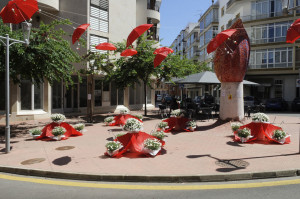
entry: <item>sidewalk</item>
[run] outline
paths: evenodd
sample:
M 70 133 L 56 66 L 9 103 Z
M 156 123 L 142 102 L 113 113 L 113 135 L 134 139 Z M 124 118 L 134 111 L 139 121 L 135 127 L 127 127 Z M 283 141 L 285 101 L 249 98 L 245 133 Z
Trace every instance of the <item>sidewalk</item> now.
M 198 129 L 194 132 L 169 133 L 167 139 L 165 147 L 166 152 L 154 158 L 144 158 L 132 159 L 124 157 L 119 159 L 111 158 L 104 156 L 106 142 L 122 131 L 120 127 L 108 127 L 101 123 L 96 123 L 92 126 L 87 126 L 83 136 L 70 138 L 62 141 L 40 141 L 32 140 L 27 130 L 38 125 L 42 126 L 51 120 L 35 121 L 29 121 L 25 123 L 18 123 L 13 126 L 14 131 L 19 131 L 16 137 L 11 138 L 12 151 L 5 155 L 5 144 L 2 139 L 0 146 L 0 171 L 5 172 L 37 176 L 91 180 L 126 181 L 170 181 L 174 182 L 185 181 L 211 181 L 234 180 L 289 176 L 300 175 L 299 132 L 300 118 L 296 117 L 268 115 L 275 125 L 280 126 L 291 135 L 291 143 L 287 145 L 255 143 L 244 144 L 233 142 L 230 123 L 223 123 L 213 120 L 197 122 Z M 154 114 L 144 118 L 144 131 L 150 133 L 160 121 Z M 75 123 L 81 119 L 74 118 L 66 120 L 70 123 Z M 96 120 L 101 122 L 106 115 L 99 115 Z M 246 119 L 244 123 L 250 123 L 251 119 Z M 23 161 L 34 159 L 36 161 L 26 162 Z M 109 129 L 113 131 L 110 134 Z

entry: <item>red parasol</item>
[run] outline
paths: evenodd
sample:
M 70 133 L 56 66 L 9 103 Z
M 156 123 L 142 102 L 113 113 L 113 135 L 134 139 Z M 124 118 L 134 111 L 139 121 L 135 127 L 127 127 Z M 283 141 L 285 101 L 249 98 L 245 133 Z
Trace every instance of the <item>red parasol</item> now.
M 161 62 L 168 56 L 168 52 L 164 51 L 166 52 L 163 52 L 156 54 L 154 61 L 154 68 L 155 68 L 159 65 L 160 65 Z
M 158 54 L 164 52 L 168 52 L 168 54 L 171 53 L 175 52 L 173 50 L 173 49 L 166 47 L 160 47 L 162 48 L 158 48 L 152 53 L 154 54 Z
M 299 37 L 300 39 L 300 19 L 297 19 L 289 28 L 287 31 L 286 40 L 287 43 L 294 43 Z
M 125 56 L 125 57 L 129 56 L 133 56 L 133 55 L 137 54 L 137 51 L 133 49 L 128 49 L 124 50 L 121 54 L 121 56 Z
M 221 32 L 214 38 L 210 41 L 207 47 L 207 52 L 208 54 L 214 51 L 223 43 L 237 31 L 236 29 L 229 29 Z
M 138 26 L 132 30 L 127 39 L 127 43 L 126 48 L 131 45 L 134 41 L 146 31 L 154 25 L 152 24 L 144 24 L 139 26 Z
M 116 50 L 117 49 L 113 44 L 109 43 L 102 43 L 98 44 L 95 48 L 99 50 Z
M 83 24 L 79 26 L 74 30 L 72 37 L 72 41 L 73 45 L 77 40 L 78 42 L 78 40 L 81 36 L 86 30 L 90 24 Z
M 13 1 L 9 1 L 7 5 L 1 10 L 0 15 L 1 16 L 4 23 L 9 23 L 18 24 L 26 20 L 29 20 L 32 16 L 34 13 L 38 11 L 38 4 L 37 0 L 11 0 Z

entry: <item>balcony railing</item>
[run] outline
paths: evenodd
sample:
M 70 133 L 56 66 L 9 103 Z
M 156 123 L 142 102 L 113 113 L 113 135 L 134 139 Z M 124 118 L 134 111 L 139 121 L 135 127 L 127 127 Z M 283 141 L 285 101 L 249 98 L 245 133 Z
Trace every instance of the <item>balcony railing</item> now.
M 250 43 L 253 44 L 260 44 L 273 43 L 280 42 L 284 42 L 286 41 L 286 37 L 284 35 L 284 37 L 268 38 L 260 39 L 250 38 Z
M 253 15 L 243 16 L 242 19 L 243 22 L 255 20 L 265 19 L 267 18 L 278 17 L 283 16 L 283 13 L 281 12 L 273 12 L 275 13 L 270 13 L 259 15 Z

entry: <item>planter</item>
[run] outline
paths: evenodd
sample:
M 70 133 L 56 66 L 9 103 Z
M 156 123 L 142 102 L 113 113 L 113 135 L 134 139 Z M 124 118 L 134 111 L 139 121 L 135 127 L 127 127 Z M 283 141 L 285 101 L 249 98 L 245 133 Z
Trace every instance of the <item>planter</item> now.
M 196 127 L 192 127 L 190 126 L 189 125 L 188 130 L 193 131 L 195 131 Z
M 40 136 L 42 134 L 36 135 L 30 134 L 32 137 L 34 139 Z
M 243 143 L 247 142 L 251 137 L 252 139 L 252 136 L 247 136 L 249 137 L 239 137 L 241 142 Z
M 119 154 L 119 149 L 112 151 L 107 150 L 107 154 L 110 156 L 113 156 L 117 154 L 118 152 Z
M 287 136 L 281 139 L 278 139 L 272 138 L 281 144 L 284 144 L 286 140 Z
M 157 154 L 161 149 L 161 146 L 160 148 L 156 150 L 152 150 L 147 148 L 143 148 L 143 153 L 148 154 L 150 154 L 152 156 L 156 156 Z
M 60 135 L 58 136 L 52 136 L 49 138 L 55 139 L 53 140 L 59 141 L 66 136 L 64 135 Z

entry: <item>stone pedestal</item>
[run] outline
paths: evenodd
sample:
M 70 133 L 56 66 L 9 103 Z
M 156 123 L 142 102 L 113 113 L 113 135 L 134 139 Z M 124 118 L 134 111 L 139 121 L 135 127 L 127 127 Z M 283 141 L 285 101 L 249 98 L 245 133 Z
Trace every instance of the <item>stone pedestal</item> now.
M 244 118 L 244 114 L 243 93 L 243 82 L 222 82 L 221 84 L 220 105 L 220 119 L 223 120 L 236 120 L 240 121 Z

